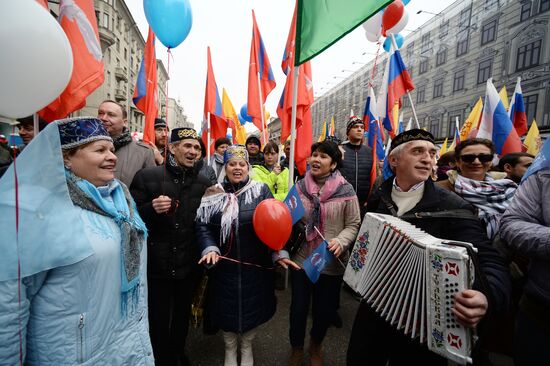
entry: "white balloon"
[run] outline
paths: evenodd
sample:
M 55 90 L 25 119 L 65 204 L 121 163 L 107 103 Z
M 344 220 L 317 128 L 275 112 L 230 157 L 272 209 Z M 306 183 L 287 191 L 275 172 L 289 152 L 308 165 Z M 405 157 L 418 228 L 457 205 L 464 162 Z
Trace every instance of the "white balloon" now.
M 19 0 L 15 1 L 0 1 L 0 116 L 15 118 L 28 116 L 46 106 L 61 94 L 71 78 L 73 65 L 73 57 L 70 44 L 63 30 L 54 17 L 34 0 Z
M 377 42 L 381 35 L 382 18 L 383 12 L 381 11 L 376 14 L 363 23 L 363 27 L 365 30 L 367 39 L 372 42 Z
M 381 34 L 376 35 L 368 32 L 369 31 L 365 31 L 365 34 L 368 41 L 373 42 L 378 42 L 380 39 Z
M 398 23 L 396 24 L 391 28 L 386 31 L 386 35 L 387 34 L 391 33 L 396 34 L 402 31 L 406 26 L 408 22 L 409 15 L 406 9 L 405 8 L 402 16 Z

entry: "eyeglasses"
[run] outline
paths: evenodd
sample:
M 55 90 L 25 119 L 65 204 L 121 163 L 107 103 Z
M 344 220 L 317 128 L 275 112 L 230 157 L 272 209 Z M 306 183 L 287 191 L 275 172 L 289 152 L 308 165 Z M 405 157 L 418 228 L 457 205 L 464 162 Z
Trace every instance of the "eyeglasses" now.
M 493 155 L 491 154 L 464 154 L 466 155 L 462 155 L 458 158 L 465 163 L 472 163 L 477 159 L 482 163 L 487 163 L 492 161 L 493 159 Z

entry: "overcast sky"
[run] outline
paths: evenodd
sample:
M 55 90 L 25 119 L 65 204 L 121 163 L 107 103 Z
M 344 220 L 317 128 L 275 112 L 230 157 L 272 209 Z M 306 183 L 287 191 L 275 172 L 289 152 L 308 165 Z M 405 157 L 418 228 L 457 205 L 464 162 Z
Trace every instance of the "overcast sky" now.
M 266 109 L 275 117 L 276 107 L 285 83 L 285 78 L 280 66 L 295 2 L 294 0 L 190 0 L 193 13 L 193 26 L 188 36 L 179 46 L 172 50 L 173 57 L 170 66 L 169 96 L 180 100 L 190 120 L 200 129 L 203 110 L 206 74 L 206 47 L 211 46 L 212 62 L 220 96 L 224 86 L 238 113 L 247 98 L 248 68 L 252 28 L 252 19 L 251 10 L 254 9 L 259 28 L 275 75 L 277 86 L 267 98 Z M 376 44 L 366 41 L 363 27 L 359 27 L 312 61 L 312 66 L 314 89 L 316 95 L 323 93 L 374 57 L 371 53 L 376 53 Z M 438 13 L 447 7 L 453 0 L 430 1 L 426 0 L 413 0 L 405 7 L 409 13 L 409 22 L 405 31 L 400 34 L 406 35 L 434 16 L 427 13 L 416 14 L 419 9 L 433 13 Z M 148 25 L 143 10 L 143 0 L 125 0 L 145 39 Z M 167 56 L 166 49 L 161 42 L 157 42 L 157 57 L 167 65 Z

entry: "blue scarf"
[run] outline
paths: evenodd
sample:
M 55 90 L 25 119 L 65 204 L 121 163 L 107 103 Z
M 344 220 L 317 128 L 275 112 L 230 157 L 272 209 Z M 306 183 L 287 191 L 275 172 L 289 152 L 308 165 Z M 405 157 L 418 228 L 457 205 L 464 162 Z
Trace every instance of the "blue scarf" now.
M 111 181 L 106 187 L 97 188 L 86 180 L 79 178 L 67 170 L 67 180 L 69 188 L 69 192 L 74 204 L 88 210 L 113 219 L 120 229 L 121 235 L 121 303 L 123 316 L 127 313 L 127 305 L 130 298 L 133 310 L 136 306 L 139 296 L 140 270 L 140 255 L 147 233 L 146 226 L 137 213 L 135 206 L 127 189 L 116 180 Z

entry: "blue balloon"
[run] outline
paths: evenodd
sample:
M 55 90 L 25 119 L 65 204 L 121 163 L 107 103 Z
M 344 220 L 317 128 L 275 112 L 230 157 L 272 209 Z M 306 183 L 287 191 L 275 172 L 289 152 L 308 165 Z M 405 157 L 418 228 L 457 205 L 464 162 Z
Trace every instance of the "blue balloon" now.
M 402 2 L 405 6 L 406 5 L 411 1 L 409 0 L 402 0 Z
M 156 36 L 167 48 L 174 48 L 183 42 L 190 32 L 192 24 L 192 12 L 189 0 L 143 0 L 144 11 L 148 22 Z
M 240 117 L 242 117 L 242 119 L 248 122 L 252 122 L 252 117 L 248 115 L 247 110 L 247 104 L 244 104 L 241 108 L 240 113 Z
M 404 37 L 399 34 L 395 34 L 394 37 L 398 48 L 399 50 L 402 46 L 404 42 Z M 386 52 L 390 52 L 390 46 L 392 41 L 390 36 L 388 36 L 385 40 L 383 44 L 383 47 Z

